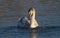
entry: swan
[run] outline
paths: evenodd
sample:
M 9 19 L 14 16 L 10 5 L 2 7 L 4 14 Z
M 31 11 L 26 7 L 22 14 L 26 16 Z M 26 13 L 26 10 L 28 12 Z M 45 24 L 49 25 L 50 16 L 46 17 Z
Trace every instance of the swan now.
M 28 11 L 28 15 L 21 18 L 21 20 L 19 17 L 18 26 L 20 27 L 24 27 L 33 28 L 37 28 L 39 26 L 35 18 L 35 8 L 31 7 Z

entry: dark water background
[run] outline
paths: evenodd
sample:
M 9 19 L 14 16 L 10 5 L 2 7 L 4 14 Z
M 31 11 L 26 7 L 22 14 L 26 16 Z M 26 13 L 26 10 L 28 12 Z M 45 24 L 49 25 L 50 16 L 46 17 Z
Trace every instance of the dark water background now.
M 0 38 L 60 38 L 60 0 L 0 0 Z M 35 7 L 36 11 L 36 20 L 37 20 L 39 24 L 42 28 L 40 28 L 36 30 L 24 29 L 20 29 L 16 28 L 16 27 L 18 23 L 18 18 L 23 16 L 27 15 L 28 12 L 27 12 L 30 7 Z

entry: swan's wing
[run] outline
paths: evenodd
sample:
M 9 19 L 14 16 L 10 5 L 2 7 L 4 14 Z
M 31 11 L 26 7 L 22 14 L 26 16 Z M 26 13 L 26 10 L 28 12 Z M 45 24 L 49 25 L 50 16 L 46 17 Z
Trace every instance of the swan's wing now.
M 18 25 L 20 26 L 24 26 L 26 22 L 26 21 L 25 17 L 21 17 L 23 18 L 19 18 Z
M 28 27 L 27 17 L 21 17 L 23 18 L 19 19 L 18 24 L 18 26 L 23 27 Z

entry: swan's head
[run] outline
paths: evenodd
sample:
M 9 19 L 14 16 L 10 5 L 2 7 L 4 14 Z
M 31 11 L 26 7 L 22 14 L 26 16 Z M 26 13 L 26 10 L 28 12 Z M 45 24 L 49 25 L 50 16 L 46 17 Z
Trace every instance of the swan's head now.
M 34 17 L 35 19 L 35 8 L 31 7 L 28 11 L 28 13 L 30 17 Z

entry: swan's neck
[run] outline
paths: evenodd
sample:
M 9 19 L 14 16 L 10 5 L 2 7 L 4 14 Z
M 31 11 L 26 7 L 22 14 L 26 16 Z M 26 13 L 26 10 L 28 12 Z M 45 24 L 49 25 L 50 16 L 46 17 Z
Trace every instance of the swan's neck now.
M 35 12 L 33 12 L 31 18 L 31 19 L 35 19 Z
M 30 27 L 32 28 L 36 28 L 37 25 L 35 25 L 35 13 L 34 13 L 31 18 L 30 24 L 31 23 Z
M 35 9 L 34 8 L 30 8 L 28 12 L 29 12 L 28 16 L 29 14 L 30 24 L 30 28 L 36 28 L 38 25 L 36 20 L 35 19 Z

